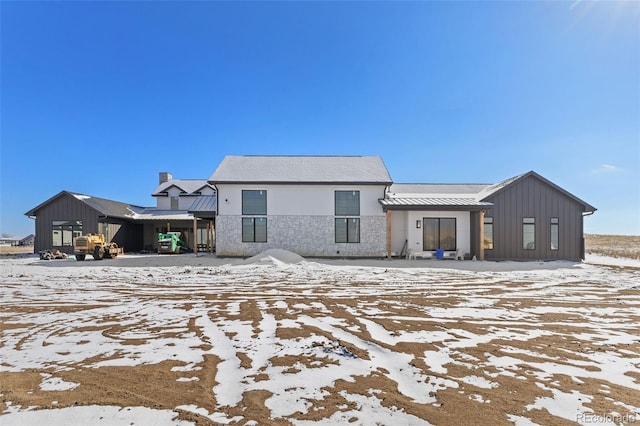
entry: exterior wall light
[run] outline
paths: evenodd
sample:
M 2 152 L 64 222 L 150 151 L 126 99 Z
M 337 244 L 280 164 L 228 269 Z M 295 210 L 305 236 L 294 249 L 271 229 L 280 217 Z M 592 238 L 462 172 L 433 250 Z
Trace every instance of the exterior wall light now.
M 422 221 L 420 220 L 416 220 L 416 228 L 419 229 L 421 228 L 421 225 Z

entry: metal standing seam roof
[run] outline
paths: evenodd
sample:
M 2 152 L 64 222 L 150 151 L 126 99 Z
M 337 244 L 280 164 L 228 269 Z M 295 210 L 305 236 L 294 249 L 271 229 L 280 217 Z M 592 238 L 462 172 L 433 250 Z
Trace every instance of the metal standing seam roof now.
M 474 198 L 461 198 L 449 197 L 445 198 L 439 197 L 403 197 L 401 198 L 387 198 L 380 200 L 380 204 L 387 207 L 395 206 L 396 207 L 416 207 L 420 206 L 429 207 L 439 207 L 443 206 L 450 207 L 486 207 L 494 205 L 489 202 L 478 201 Z
M 217 195 L 211 195 L 209 196 L 199 196 L 192 204 L 189 208 L 187 212 L 194 213 L 209 213 L 217 211 Z
M 311 183 L 315 184 L 328 183 L 343 183 L 378 184 L 390 185 L 392 181 L 388 171 L 381 157 L 377 156 L 226 156 L 210 177 L 209 182 L 213 184 L 226 183 Z
M 488 184 L 392 184 L 384 199 L 380 200 L 380 204 L 386 207 L 423 207 L 427 208 L 440 207 L 463 208 L 473 208 L 488 207 L 493 203 L 485 202 L 478 198 L 478 194 L 489 186 Z

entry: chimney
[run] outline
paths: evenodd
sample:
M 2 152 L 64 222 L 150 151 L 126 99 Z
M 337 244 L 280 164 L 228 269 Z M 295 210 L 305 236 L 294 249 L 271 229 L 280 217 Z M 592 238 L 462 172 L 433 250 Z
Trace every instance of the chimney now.
M 168 172 L 160 172 L 159 175 L 159 184 L 162 184 L 171 180 L 172 180 L 172 174 Z

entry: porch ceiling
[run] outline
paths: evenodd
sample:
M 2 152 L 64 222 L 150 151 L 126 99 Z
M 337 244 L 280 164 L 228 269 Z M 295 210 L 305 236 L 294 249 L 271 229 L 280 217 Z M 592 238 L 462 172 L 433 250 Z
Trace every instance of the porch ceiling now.
M 147 208 L 135 213 L 137 214 L 132 218 L 136 221 L 155 221 L 159 220 L 163 221 L 186 220 L 193 220 L 193 215 L 187 211 L 183 210 L 161 210 L 153 208 Z

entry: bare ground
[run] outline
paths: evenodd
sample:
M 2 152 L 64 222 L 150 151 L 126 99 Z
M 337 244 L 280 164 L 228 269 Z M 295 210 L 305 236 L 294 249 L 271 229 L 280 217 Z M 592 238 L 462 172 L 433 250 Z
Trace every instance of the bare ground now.
M 601 235 L 593 234 L 585 234 L 585 252 L 607 256 L 623 258 L 640 259 L 640 236 Z
M 0 414 L 18 406 L 38 409 L 88 405 L 140 406 L 177 411 L 179 418 L 203 425 L 216 424 L 212 417 L 184 407 L 200 407 L 208 413 L 223 413 L 229 422 L 283 425 L 332 418 L 334 423 L 393 424 L 375 417 L 376 410 L 409 415 L 433 424 L 510 424 L 519 417 L 540 424 L 571 424 L 580 413 L 640 415 L 640 294 L 638 269 L 598 267 L 550 272 L 488 273 L 422 269 L 403 270 L 266 264 L 257 266 L 136 268 L 122 269 L 100 266 L 69 268 L 4 264 L 0 335 Z M 78 385 L 71 390 L 43 390 L 43 383 L 53 378 Z M 228 377 L 237 377 L 242 398 L 228 402 L 233 385 Z M 340 368 L 344 375 L 328 382 L 322 378 Z M 278 402 L 298 408 L 284 416 Z M 563 405 L 575 410 L 568 415 L 560 410 Z

